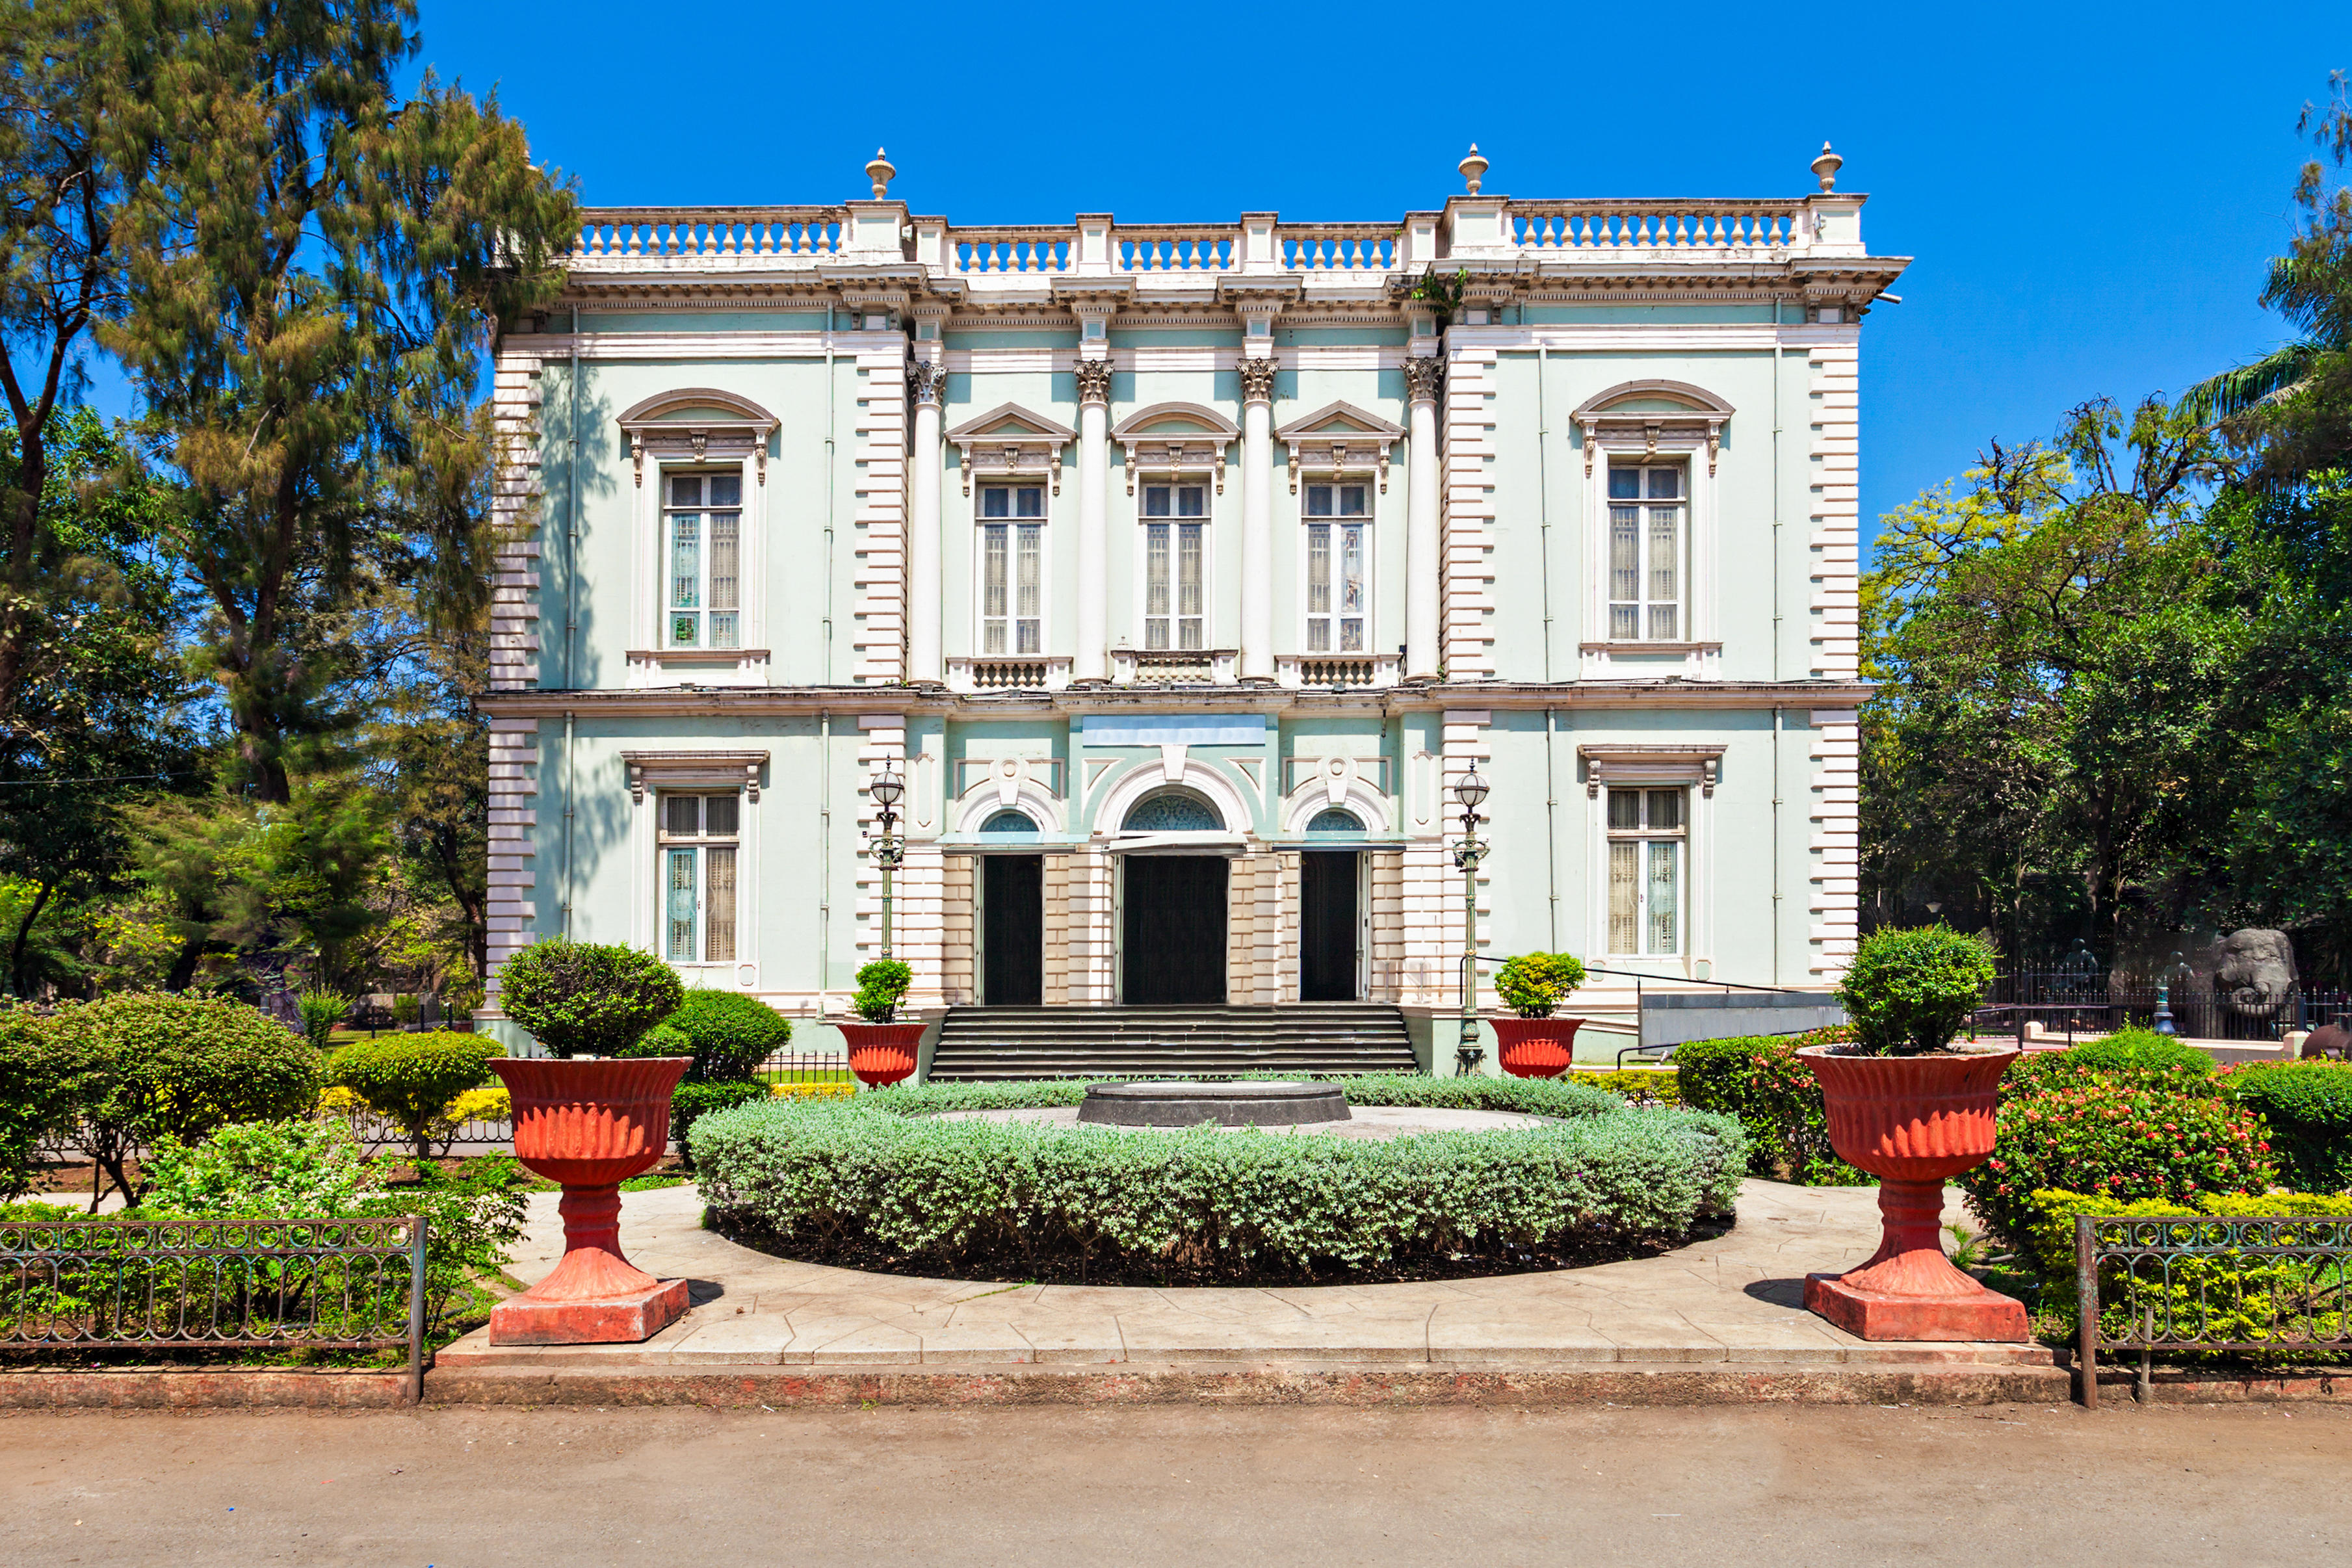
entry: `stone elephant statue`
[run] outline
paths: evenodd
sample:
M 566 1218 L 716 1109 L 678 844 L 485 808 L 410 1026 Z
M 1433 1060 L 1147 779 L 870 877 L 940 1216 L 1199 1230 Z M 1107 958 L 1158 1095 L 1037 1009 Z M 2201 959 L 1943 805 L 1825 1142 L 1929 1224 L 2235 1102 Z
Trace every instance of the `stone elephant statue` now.
M 2212 982 L 2232 1011 L 2248 1017 L 2262 1018 L 2274 1016 L 2299 981 L 2291 942 L 2284 931 L 2249 927 L 2231 933 L 2216 950 Z

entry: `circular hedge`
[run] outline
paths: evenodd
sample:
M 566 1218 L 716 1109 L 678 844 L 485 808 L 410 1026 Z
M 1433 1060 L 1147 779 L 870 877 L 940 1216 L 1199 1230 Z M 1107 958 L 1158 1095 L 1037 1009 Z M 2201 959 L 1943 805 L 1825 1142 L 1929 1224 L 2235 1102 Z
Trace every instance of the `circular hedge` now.
M 1257 1283 L 1465 1277 L 1587 1263 L 1683 1242 L 1702 1221 L 1731 1212 L 1747 1157 L 1738 1121 L 1701 1111 L 1629 1109 L 1617 1096 L 1575 1085 L 1519 1080 L 1370 1077 L 1341 1079 L 1351 1103 L 1533 1112 L 1558 1120 L 1525 1129 L 1415 1133 L 1383 1142 L 1241 1131 L 1127 1131 L 1086 1125 L 938 1118 L 939 1111 L 1076 1105 L 1087 1082 L 900 1088 L 835 1100 L 772 1100 L 701 1116 L 689 1135 L 701 1193 L 721 1226 L 746 1241 L 799 1258 L 937 1275 L 1063 1282 Z

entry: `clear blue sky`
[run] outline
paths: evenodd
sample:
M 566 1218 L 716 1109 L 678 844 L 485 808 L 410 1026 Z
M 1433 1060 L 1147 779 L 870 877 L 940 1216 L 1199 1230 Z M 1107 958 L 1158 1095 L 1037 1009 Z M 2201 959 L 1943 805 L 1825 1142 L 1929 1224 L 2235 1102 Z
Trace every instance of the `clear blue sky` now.
M 1797 195 L 1824 137 L 1845 155 L 1841 186 L 1871 193 L 1864 231 L 1874 251 L 1917 258 L 1864 329 L 1864 529 L 1883 511 L 1963 468 L 1986 438 L 2045 436 L 2073 402 L 2179 388 L 2279 342 L 2283 328 L 2255 305 L 2263 267 L 2291 233 L 2296 110 L 2352 60 L 2352 5 L 2002 4 L 1907 8 L 1391 5 L 1141 7 L 612 4 L 605 0 L 423 0 L 425 62 L 478 90 L 492 88 L 529 128 L 535 154 L 574 175 L 590 204 L 829 203 L 862 194 L 860 166 L 883 143 L 901 172 L 892 194 L 961 223 L 1050 221 L 1084 210 L 1168 222 L 1272 209 L 1297 218 L 1381 218 L 1442 204 L 1469 142 L 1493 160 L 1486 188 L 1522 196 Z

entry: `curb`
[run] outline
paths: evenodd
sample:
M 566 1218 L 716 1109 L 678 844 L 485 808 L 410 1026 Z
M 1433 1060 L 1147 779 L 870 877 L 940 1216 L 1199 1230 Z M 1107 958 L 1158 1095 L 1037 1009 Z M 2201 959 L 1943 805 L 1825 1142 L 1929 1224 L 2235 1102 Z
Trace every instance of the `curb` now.
M 69 1409 L 357 1408 L 412 1407 L 409 1373 L 252 1370 L 200 1371 L 130 1369 L 0 1373 L 0 1410 Z
M 1030 1364 L 951 1369 L 915 1365 L 834 1370 L 781 1368 L 769 1364 L 696 1369 L 449 1368 L 427 1373 L 426 1405 L 770 1406 L 815 1408 L 867 1405 L 951 1407 L 1215 1404 L 1383 1408 L 1496 1405 L 1780 1404 L 1969 1405 L 2063 1402 L 2072 1399 L 2072 1373 L 2053 1365 L 1979 1364 L 1851 1368 L 1716 1363 L 1491 1365 L 1475 1370 L 1376 1363 L 1258 1364 L 1191 1362 L 1087 1368 Z

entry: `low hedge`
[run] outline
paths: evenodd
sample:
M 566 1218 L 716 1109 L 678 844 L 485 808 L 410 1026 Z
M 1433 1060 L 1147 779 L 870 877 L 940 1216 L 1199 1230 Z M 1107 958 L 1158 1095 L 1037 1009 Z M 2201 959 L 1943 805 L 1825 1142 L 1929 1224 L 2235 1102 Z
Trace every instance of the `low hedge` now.
M 1538 1111 L 1559 1120 L 1526 1130 L 1424 1133 L 1382 1142 L 1202 1130 L 1147 1133 L 1066 1124 L 938 1119 L 939 1111 L 1076 1104 L 1086 1083 L 947 1085 L 882 1090 L 843 1100 L 770 1100 L 702 1117 L 689 1138 L 703 1196 L 726 1224 L 795 1256 L 929 1272 L 1061 1281 L 1267 1282 L 1278 1279 L 1413 1278 L 1552 1267 L 1682 1240 L 1702 1218 L 1731 1211 L 1745 1162 L 1745 1139 L 1731 1119 L 1681 1110 L 1636 1110 L 1602 1090 L 1544 1081 L 1368 1078 L 1346 1080 L 1352 1102 Z
M 2249 1065 L 2226 1074 L 2222 1087 L 2231 1099 L 2258 1113 L 2270 1130 L 2270 1142 L 2284 1177 L 2297 1189 L 2316 1194 L 2352 1191 L 2352 1065 L 2315 1062 Z
M 2137 1301 L 2186 1330 L 2200 1329 L 2210 1340 L 2260 1342 L 2300 1328 L 2308 1314 L 2316 1331 L 2328 1334 L 2345 1324 L 2339 1262 L 2285 1254 L 2251 1258 L 2216 1254 L 2175 1258 L 2167 1273 L 2143 1269 Z M 2152 1200 L 2126 1202 L 2073 1192 L 2045 1190 L 2033 1193 L 2029 1258 L 2041 1274 L 2039 1303 L 2070 1336 L 2081 1320 L 2074 1234 L 2077 1215 L 2145 1217 L 2192 1215 L 2228 1217 L 2352 1218 L 2352 1195 L 2282 1192 L 2249 1194 L 2209 1194 L 2190 1201 Z M 2099 1288 L 2103 1328 L 2119 1336 L 2131 1327 L 2122 1265 L 2111 1262 L 2101 1271 Z M 2228 1358 L 2342 1364 L 2347 1352 L 2287 1343 L 2275 1352 L 2220 1352 Z M 2170 1352 L 2166 1359 L 2200 1359 L 2200 1352 Z
M 2174 1091 L 2194 1095 L 2213 1093 L 2214 1059 L 2202 1050 L 2151 1030 L 2133 1028 L 2078 1044 L 2062 1051 L 2028 1051 L 2004 1075 L 2000 1090 L 2005 1099 L 2040 1090 L 2063 1079 L 2078 1079 L 2092 1073 L 2134 1075 L 2142 1082 L 2168 1085 Z

